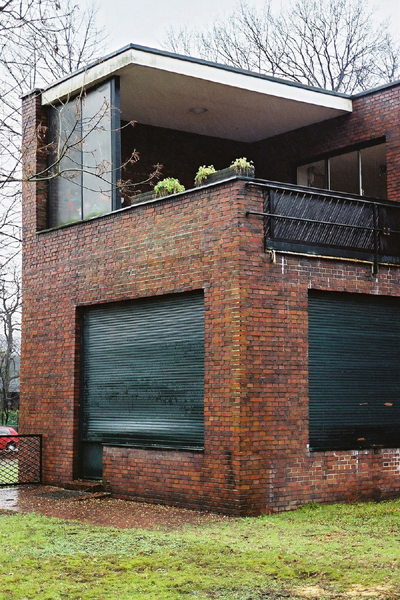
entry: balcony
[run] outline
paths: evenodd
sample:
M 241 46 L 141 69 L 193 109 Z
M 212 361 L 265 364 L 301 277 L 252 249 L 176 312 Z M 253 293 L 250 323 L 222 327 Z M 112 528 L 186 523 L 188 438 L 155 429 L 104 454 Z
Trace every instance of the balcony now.
M 400 203 L 322 190 L 313 189 L 270 181 L 255 181 L 248 184 L 260 188 L 264 191 L 264 203 L 263 212 L 250 211 L 248 215 L 258 215 L 264 218 L 265 251 L 278 251 L 289 253 L 333 257 L 371 263 L 374 275 L 378 272 L 378 264 L 400 265 Z

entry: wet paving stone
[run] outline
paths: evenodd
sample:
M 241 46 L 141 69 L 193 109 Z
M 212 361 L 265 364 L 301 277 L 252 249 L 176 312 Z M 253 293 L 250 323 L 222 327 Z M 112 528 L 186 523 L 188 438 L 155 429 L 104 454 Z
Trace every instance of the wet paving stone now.
M 62 489 L 57 490 L 48 492 L 42 492 L 36 495 L 36 497 L 41 498 L 48 498 L 52 499 L 59 500 L 74 498 L 84 498 L 90 494 L 87 492 L 77 491 Z
M 196 526 L 218 521 L 225 521 L 232 518 L 226 516 L 160 505 L 156 505 L 117 499 L 105 494 L 68 490 L 51 486 L 35 485 L 27 485 L 4 488 L 0 488 L 0 511 L 30 513 L 39 513 L 46 516 L 79 521 L 101 526 L 108 526 L 118 528 L 143 528 L 178 529 L 188 524 Z

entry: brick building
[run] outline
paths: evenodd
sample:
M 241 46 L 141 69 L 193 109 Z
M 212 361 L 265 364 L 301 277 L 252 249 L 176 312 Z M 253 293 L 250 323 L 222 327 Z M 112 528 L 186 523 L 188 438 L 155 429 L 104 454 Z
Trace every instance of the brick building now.
M 400 84 L 393 84 L 351 97 L 315 89 L 156 50 L 130 46 L 23 99 L 25 173 L 32 179 L 23 186 L 23 279 L 24 289 L 20 432 L 44 434 L 43 465 L 45 482 L 63 485 L 77 479 L 99 479 L 115 496 L 243 515 L 292 508 L 305 503 L 393 497 L 400 494 L 400 271 Z M 163 175 L 178 177 L 188 191 L 159 198 L 126 193 L 130 185 L 144 181 L 155 164 L 163 164 Z M 222 169 L 243 155 L 254 162 L 255 175 L 224 171 L 195 188 L 192 181 L 200 164 Z M 139 163 L 126 162 L 134 149 L 140 153 Z M 134 189 L 146 192 L 151 187 L 144 182 Z

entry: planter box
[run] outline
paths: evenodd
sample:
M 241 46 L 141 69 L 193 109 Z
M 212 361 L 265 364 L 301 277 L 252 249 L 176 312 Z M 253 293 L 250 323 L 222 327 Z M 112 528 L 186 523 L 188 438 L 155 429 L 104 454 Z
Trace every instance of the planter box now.
M 216 182 L 236 176 L 241 176 L 245 177 L 254 178 L 255 174 L 255 170 L 254 165 L 250 167 L 242 168 L 232 167 L 228 167 L 224 169 L 215 172 L 209 175 L 206 180 L 199 185 L 204 185 Z
M 130 204 L 131 206 L 139 203 L 154 199 L 156 197 L 154 191 L 150 191 L 142 193 L 141 193 L 131 198 L 131 202 Z

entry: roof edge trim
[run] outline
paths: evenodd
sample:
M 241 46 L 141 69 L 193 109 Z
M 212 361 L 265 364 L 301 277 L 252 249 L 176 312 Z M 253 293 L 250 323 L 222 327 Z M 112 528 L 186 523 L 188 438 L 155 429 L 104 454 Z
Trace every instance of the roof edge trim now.
M 100 82 L 116 73 L 122 73 L 123 69 L 135 65 L 201 80 L 271 96 L 288 99 L 307 104 L 321 106 L 346 113 L 352 111 L 352 102 L 349 96 L 278 79 L 260 74 L 210 62 L 165 52 L 131 44 L 103 59 L 95 62 L 84 68 L 45 88 L 42 94 L 42 105 L 51 104 L 76 94 L 82 89 Z
M 350 95 L 307 85 L 259 73 L 246 70 L 231 66 L 213 62 L 198 58 L 177 54 L 163 50 L 132 44 L 128 44 L 122 48 L 111 53 L 102 58 L 98 59 L 43 88 L 43 94 L 60 84 L 112 59 L 131 50 L 162 56 L 177 60 L 206 66 L 225 71 L 239 74 L 253 78 L 280 84 L 287 86 L 311 91 L 325 95 L 332 96 L 340 98 L 351 99 Z M 24 95 L 32 94 L 32 90 Z

